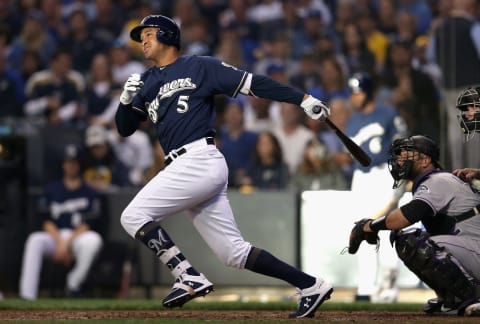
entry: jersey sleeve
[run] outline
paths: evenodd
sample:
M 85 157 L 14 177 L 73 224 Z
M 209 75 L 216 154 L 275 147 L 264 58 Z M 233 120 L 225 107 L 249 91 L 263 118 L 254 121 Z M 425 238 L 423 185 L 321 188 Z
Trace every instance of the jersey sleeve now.
M 442 190 L 438 188 L 450 188 L 449 184 L 447 183 L 440 177 L 432 176 L 419 185 L 414 194 L 413 199 L 417 199 L 422 201 L 426 203 L 431 207 L 435 214 L 443 212 L 447 208 L 451 201 L 454 197 L 450 191 L 446 190 Z
M 262 98 L 265 98 L 281 102 L 286 102 L 299 105 L 303 99 L 304 93 L 292 87 L 280 83 L 266 76 L 253 74 L 242 70 L 216 59 L 208 57 L 204 57 L 204 63 L 209 66 L 205 69 L 209 72 L 209 81 L 213 80 L 211 85 L 216 93 L 223 93 L 235 98 L 239 92 L 246 95 L 251 95 Z
M 232 97 L 236 97 L 247 78 L 248 74 L 249 73 L 212 57 L 201 57 L 201 61 L 208 76 L 204 80 L 204 82 L 209 82 L 209 85 L 216 94 L 222 93 Z

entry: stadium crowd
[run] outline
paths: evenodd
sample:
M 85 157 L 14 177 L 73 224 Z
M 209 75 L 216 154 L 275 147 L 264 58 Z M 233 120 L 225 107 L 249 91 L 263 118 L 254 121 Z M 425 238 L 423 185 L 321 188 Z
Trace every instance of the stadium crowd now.
M 422 132 L 443 145 L 449 131 L 442 103 L 442 91 L 446 86 L 443 66 L 439 59 L 441 49 L 431 46 L 443 24 L 452 15 L 462 15 L 475 24 L 478 20 L 476 1 L 380 0 L 361 1 L 345 0 L 332 1 L 326 0 L 180 0 L 176 1 L 110 0 L 1 0 L 0 5 L 0 42 L 1 100 L 0 119 L 5 123 L 21 121 L 37 127 L 54 127 L 60 134 L 65 129 L 78 131 L 84 139 L 85 148 L 106 144 L 114 159 L 129 171 L 127 179 L 117 179 L 116 186 L 138 186 L 148 180 L 153 168 L 163 167 L 161 148 L 155 147 L 151 125 L 146 123 L 136 135 L 125 140 L 117 136 L 113 119 L 122 85 L 130 74 L 144 71 L 150 64 L 142 59 L 140 46 L 129 39 L 128 31 L 146 15 L 157 13 L 173 17 L 182 28 L 181 51 L 186 54 L 211 55 L 239 68 L 266 75 L 304 90 L 333 106 L 332 117 L 338 125 L 343 125 L 352 113 L 348 80 L 356 72 L 368 72 L 376 83 L 375 100 L 394 107 L 404 119 L 411 133 Z M 290 186 L 305 189 L 306 183 L 297 179 L 310 168 L 308 158 L 319 161 L 314 173 L 319 178 L 307 185 L 314 189 L 348 189 L 352 171 L 350 162 L 338 159 L 343 147 L 324 124 L 310 120 L 290 107 L 256 98 L 244 97 L 235 99 L 219 97 L 217 102 L 218 118 L 217 144 L 225 155 L 231 171 L 230 184 L 232 188 L 254 187 L 267 190 L 285 189 Z M 260 134 L 267 132 L 274 136 L 272 153 L 261 153 L 259 146 L 271 147 Z M 469 161 L 457 161 L 445 156 L 447 165 L 455 162 L 465 166 Z M 261 154 L 273 154 L 267 165 Z M 340 172 L 342 177 L 325 176 Z M 96 178 L 92 171 L 85 176 Z M 136 163 L 132 163 L 132 155 L 137 157 Z

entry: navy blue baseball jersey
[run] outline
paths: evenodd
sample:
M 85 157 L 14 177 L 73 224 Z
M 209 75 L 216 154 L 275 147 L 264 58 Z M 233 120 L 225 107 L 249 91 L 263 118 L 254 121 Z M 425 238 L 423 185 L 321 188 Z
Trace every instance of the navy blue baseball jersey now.
M 84 184 L 79 188 L 75 190 L 70 190 L 66 188 L 62 179 L 51 183 L 46 186 L 44 194 L 39 203 L 39 211 L 45 220 L 50 220 L 54 222 L 58 228 L 69 228 L 74 229 L 80 225 L 85 223 L 93 227 L 95 226 L 100 214 L 100 197 L 99 193 L 88 185 Z
M 215 124 L 216 114 L 214 108 L 214 94 L 225 94 L 234 98 L 238 93 L 247 73 L 211 57 L 181 56 L 173 63 L 163 68 L 153 67 L 144 72 L 141 77 L 144 85 L 133 100 L 132 105 L 134 109 L 143 111 L 156 126 L 158 138 L 165 152 L 178 148 L 186 144 L 201 138 L 215 135 Z
M 384 105 L 377 105 L 373 111 L 367 114 L 357 111 L 350 117 L 346 125 L 345 133 L 355 141 L 371 158 L 371 165 L 364 167 L 356 160 L 353 168 L 367 172 L 373 167 L 386 163 L 389 157 L 388 150 L 394 138 L 401 136 L 405 136 L 407 131 L 405 123 L 396 110 L 392 107 Z

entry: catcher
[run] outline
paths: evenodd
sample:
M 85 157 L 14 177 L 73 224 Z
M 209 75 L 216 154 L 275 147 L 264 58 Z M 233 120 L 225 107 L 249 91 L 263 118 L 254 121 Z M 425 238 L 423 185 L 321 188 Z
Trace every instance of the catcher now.
M 474 316 L 480 316 L 480 241 L 477 236 L 480 231 L 480 196 L 473 191 L 470 185 L 451 173 L 443 170 L 439 163 L 439 150 L 435 142 L 426 136 L 417 135 L 395 140 L 390 148 L 389 169 L 394 181 L 394 189 L 405 180 L 413 181 L 412 201 L 394 210 L 387 215 L 374 220 L 362 218 L 353 228 L 350 238 L 349 253 L 356 253 L 360 244 L 364 240 L 371 244 L 378 244 L 377 234 L 381 230 L 392 230 L 390 239 L 399 257 L 410 270 L 421 280 L 436 292 L 437 298 L 430 299 L 424 306 L 424 312 L 431 314 L 448 314 Z M 405 228 L 419 221 L 423 224 L 425 231 L 417 228 L 409 230 Z

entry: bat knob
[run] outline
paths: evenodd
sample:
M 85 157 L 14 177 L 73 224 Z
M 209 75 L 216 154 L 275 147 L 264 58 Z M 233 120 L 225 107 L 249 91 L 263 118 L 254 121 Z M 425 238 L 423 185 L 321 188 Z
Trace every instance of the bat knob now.
M 320 113 L 322 109 L 321 106 L 315 106 L 312 108 L 312 112 L 316 114 Z

